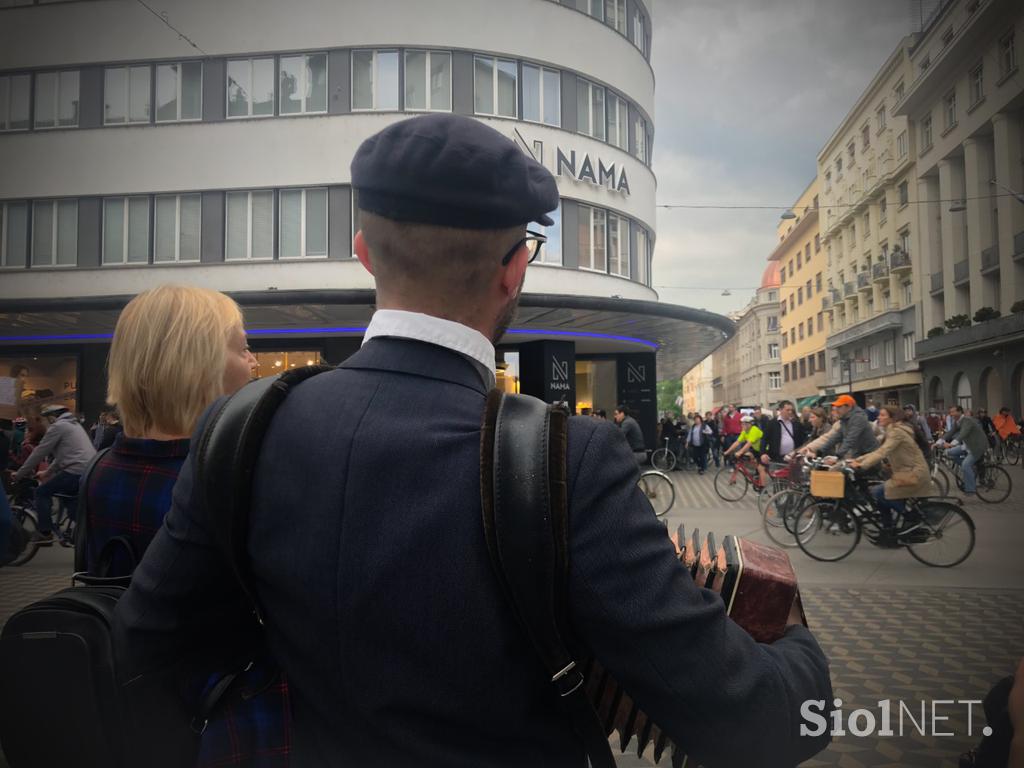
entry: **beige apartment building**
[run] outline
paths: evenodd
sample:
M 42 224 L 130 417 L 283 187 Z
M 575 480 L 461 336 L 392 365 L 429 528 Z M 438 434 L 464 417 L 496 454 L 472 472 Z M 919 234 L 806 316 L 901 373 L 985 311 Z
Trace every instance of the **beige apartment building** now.
M 778 244 L 768 259 L 779 264 L 780 288 L 779 313 L 781 348 L 769 348 L 769 355 L 780 355 L 782 365 L 782 385 L 786 398 L 794 400 L 798 408 L 820 399 L 819 389 L 825 385 L 825 343 L 827 334 L 822 301 L 826 288 L 825 277 L 827 269 L 819 232 L 819 179 L 815 177 L 778 224 Z
M 911 55 L 917 36 L 902 39 L 818 155 L 818 177 L 822 180 L 820 236 L 825 253 L 827 293 L 821 297 L 821 309 L 831 315 L 825 352 L 827 370 L 823 393 L 852 392 L 860 401 L 872 399 L 881 404 L 920 403 L 920 375 L 914 354 L 920 326 L 915 307 L 923 260 L 918 250 L 917 195 L 914 136 L 906 116 L 895 110 L 904 101 L 914 79 Z
M 1020 69 L 1024 43 L 1024 8 L 1018 0 L 951 0 L 943 4 L 911 50 L 902 98 L 894 105 L 899 120 L 909 119 L 918 198 L 920 255 L 915 261 L 915 274 L 921 275 L 921 319 L 916 351 L 923 370 L 926 404 L 940 409 L 954 403 L 993 411 L 1006 404 L 1019 418 L 1024 404 L 1024 285 L 1024 74 Z

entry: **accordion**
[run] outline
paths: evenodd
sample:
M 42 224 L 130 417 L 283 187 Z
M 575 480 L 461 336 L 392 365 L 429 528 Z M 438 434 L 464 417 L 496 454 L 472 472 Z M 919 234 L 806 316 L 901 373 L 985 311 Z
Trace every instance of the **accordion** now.
M 713 590 L 722 597 L 729 616 L 758 642 L 769 643 L 783 637 L 797 593 L 796 577 L 788 557 L 783 551 L 733 536 L 726 536 L 720 546 L 716 546 L 714 534 L 709 533 L 703 541 L 697 529 L 688 541 L 681 524 L 676 533 L 671 536 L 680 560 L 689 571 L 697 586 Z M 625 752 L 634 736 L 637 740 L 637 756 L 641 756 L 649 744 L 653 743 L 653 759 L 658 764 L 667 748 L 671 747 L 673 768 L 692 768 L 697 764 L 683 753 L 658 726 L 654 724 L 614 679 L 598 662 L 592 660 L 587 667 L 585 679 L 588 694 L 608 735 L 618 732 L 621 752 Z

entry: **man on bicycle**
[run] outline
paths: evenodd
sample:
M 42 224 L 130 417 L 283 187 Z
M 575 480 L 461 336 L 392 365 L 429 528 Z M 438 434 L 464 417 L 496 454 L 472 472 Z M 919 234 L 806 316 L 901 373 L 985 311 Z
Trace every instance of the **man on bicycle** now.
M 953 428 L 944 438 L 941 445 L 949 448 L 947 456 L 962 467 L 964 492 L 968 496 L 976 493 L 976 481 L 975 464 L 982 459 L 989 448 L 988 440 L 978 420 L 964 415 L 963 406 L 956 405 L 949 408 L 949 414 L 953 422 Z
M 831 431 L 801 448 L 800 452 L 811 456 L 826 453 L 834 447 L 839 458 L 852 458 L 870 453 L 878 449 L 878 442 L 872 430 L 866 411 L 859 407 L 852 396 L 845 394 L 839 396 L 831 405 L 839 420 L 839 428 Z
M 1019 438 L 1021 434 L 1021 430 L 1008 407 L 1003 406 L 992 420 L 998 438 L 1001 442 L 1005 442 L 1010 438 L 1014 436 Z
M 32 538 L 41 546 L 49 546 L 53 543 L 51 510 L 54 494 L 77 495 L 81 475 L 90 460 L 96 452 L 86 432 L 64 405 L 45 405 L 40 414 L 49 425 L 43 437 L 32 453 L 13 476 L 13 481 L 18 482 L 29 477 L 38 464 L 49 455 L 54 457 L 46 478 L 34 491 L 34 507 L 37 515 L 38 531 Z

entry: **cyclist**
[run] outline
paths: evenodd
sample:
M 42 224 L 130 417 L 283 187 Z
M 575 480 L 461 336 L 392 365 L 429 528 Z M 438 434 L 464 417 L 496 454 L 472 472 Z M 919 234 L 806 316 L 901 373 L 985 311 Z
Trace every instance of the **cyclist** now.
M 885 483 L 872 488 L 872 494 L 878 506 L 884 529 L 883 534 L 878 543 L 882 546 L 897 547 L 894 512 L 902 514 L 905 505 L 903 499 L 927 496 L 931 491 L 931 480 L 928 465 L 922 447 L 924 435 L 916 435 L 913 423 L 907 420 L 906 413 L 900 408 L 893 406 L 883 406 L 878 412 L 878 421 L 884 430 L 884 439 L 877 450 L 848 461 L 848 465 L 856 469 L 868 469 L 881 463 L 883 459 L 887 459 L 892 469 L 892 475 Z
M 802 447 L 799 452 L 812 456 L 829 451 L 835 446 L 836 453 L 840 458 L 860 456 L 875 451 L 878 447 L 878 442 L 873 432 L 866 412 L 859 407 L 852 396 L 845 394 L 839 396 L 832 404 L 833 412 L 838 418 L 838 428 L 834 428 L 823 436 Z
M 763 488 L 767 483 L 767 469 L 759 460 L 763 445 L 764 434 L 752 415 L 744 414 L 740 420 L 743 429 L 734 443 L 724 452 L 723 457 L 727 457 L 735 451 L 735 459 L 739 459 L 748 453 L 755 459 Z
M 77 496 L 81 474 L 96 451 L 87 434 L 72 413 L 64 405 L 53 404 L 42 407 L 41 415 L 49 426 L 35 449 L 14 475 L 13 481 L 18 482 L 28 477 L 41 461 L 52 454 L 54 458 L 45 478 L 34 491 L 34 506 L 38 520 L 38 530 L 33 536 L 33 541 L 42 546 L 49 546 L 53 543 L 51 510 L 53 496 L 59 493 Z M 68 510 L 74 520 L 74 508 Z
M 973 496 L 976 492 L 976 481 L 975 464 L 983 458 L 989 447 L 988 440 L 979 422 L 973 418 L 964 415 L 964 408 L 958 404 L 949 408 L 949 416 L 953 423 L 952 429 L 944 437 L 940 444 L 949 448 L 947 456 L 962 467 L 964 494 Z
M 994 426 L 999 440 L 1003 442 L 1007 441 L 1010 437 L 1015 436 L 1020 437 L 1021 433 L 1021 429 L 1012 415 L 1009 408 L 1004 405 L 992 420 Z

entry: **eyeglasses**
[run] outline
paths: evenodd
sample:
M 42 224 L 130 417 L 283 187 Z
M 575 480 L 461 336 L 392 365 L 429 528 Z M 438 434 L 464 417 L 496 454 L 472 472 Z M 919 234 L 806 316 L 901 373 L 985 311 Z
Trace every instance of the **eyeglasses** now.
M 518 241 L 515 245 L 503 258 L 501 262 L 501 266 L 507 266 L 518 251 L 525 243 L 531 250 L 528 263 L 532 263 L 539 255 L 542 247 L 547 241 L 547 236 L 543 234 L 527 230 L 526 236 Z

